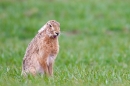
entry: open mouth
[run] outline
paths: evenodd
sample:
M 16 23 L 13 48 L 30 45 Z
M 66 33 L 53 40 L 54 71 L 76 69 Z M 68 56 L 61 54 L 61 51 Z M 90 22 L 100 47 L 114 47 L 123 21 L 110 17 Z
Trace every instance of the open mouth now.
M 57 36 L 58 35 L 54 35 L 53 38 L 56 38 Z

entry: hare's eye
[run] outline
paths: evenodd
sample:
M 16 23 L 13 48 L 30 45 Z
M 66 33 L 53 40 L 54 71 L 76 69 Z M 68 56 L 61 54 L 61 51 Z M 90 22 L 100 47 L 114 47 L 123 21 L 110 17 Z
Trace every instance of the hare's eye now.
M 50 28 L 51 27 L 53 26 L 49 24 Z

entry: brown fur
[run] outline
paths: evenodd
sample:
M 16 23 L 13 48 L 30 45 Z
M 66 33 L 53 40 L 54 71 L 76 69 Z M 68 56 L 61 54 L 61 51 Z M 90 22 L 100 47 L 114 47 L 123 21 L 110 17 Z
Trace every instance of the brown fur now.
M 51 20 L 47 22 L 38 32 L 38 33 L 30 43 L 27 48 L 26 51 L 25 55 L 23 59 L 22 71 L 22 75 L 26 76 L 27 74 L 31 74 L 35 75 L 40 73 L 41 74 L 45 73 L 46 74 L 50 76 L 54 75 L 53 74 L 53 67 L 54 61 L 59 51 L 59 47 L 58 36 L 60 32 L 60 27 L 59 23 L 54 20 Z

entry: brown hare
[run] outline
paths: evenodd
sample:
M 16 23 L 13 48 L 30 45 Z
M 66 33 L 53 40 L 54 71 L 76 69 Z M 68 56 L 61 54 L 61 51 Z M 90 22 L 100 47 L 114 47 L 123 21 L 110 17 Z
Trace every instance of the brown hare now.
M 57 55 L 59 51 L 59 46 L 58 37 L 60 33 L 60 25 L 57 21 L 53 20 L 48 21 L 41 29 L 40 29 L 36 35 L 32 40 L 28 46 L 26 50 L 26 52 L 23 59 L 22 70 L 22 75 L 27 76 L 29 74 L 35 75 L 38 74 L 42 74 L 46 73 L 44 74 L 51 76 L 53 75 L 53 65 Z

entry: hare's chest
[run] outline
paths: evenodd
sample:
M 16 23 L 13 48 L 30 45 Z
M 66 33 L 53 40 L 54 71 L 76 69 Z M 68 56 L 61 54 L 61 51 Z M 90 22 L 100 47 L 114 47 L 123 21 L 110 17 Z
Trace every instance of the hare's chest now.
M 50 48 L 50 55 L 51 53 L 50 57 L 52 57 L 54 55 L 58 54 L 59 50 L 59 45 L 57 44 L 51 44 L 49 48 Z

